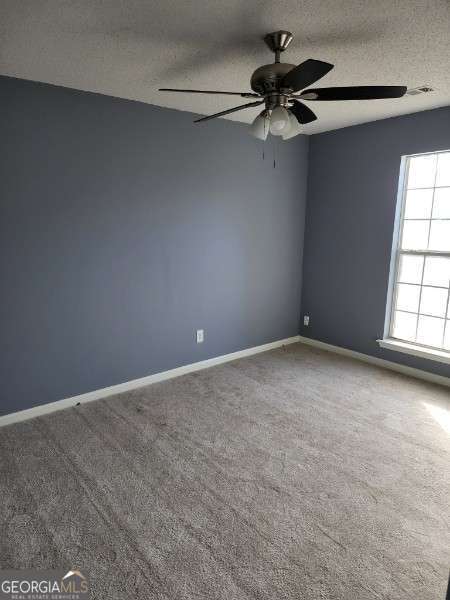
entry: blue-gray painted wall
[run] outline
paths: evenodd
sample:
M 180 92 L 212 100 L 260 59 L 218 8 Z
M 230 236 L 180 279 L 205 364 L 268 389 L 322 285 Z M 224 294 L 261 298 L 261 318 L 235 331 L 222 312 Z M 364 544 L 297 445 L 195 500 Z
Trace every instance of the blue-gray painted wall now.
M 244 125 L 221 120 L 194 126 L 190 114 L 104 96 L 15 79 L 0 77 L 0 170 L 1 386 L 0 413 L 8 413 L 115 384 L 193 362 L 298 334 L 300 313 L 301 276 L 308 140 L 305 136 L 278 145 L 274 170 L 271 145 L 266 148 L 266 161 L 262 160 L 262 144 L 250 137 Z M 206 340 L 202 346 L 195 343 L 195 329 L 205 328 Z
M 450 107 L 448 107 L 346 128 L 313 136 L 310 141 L 303 277 L 302 314 L 310 314 L 310 327 L 300 326 L 302 335 L 371 355 L 450 377 L 450 366 L 381 349 L 376 342 L 383 334 L 400 164 L 402 155 L 450 149 Z

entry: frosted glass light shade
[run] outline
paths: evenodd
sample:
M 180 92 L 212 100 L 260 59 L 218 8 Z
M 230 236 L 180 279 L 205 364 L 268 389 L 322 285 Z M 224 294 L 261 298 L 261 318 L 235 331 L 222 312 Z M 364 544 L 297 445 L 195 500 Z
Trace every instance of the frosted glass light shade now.
M 285 133 L 282 134 L 282 136 L 283 140 L 287 140 L 303 132 L 300 124 L 294 114 L 289 111 L 289 116 L 290 126 L 289 130 Z
M 254 120 L 250 127 L 250 133 L 256 138 L 264 141 L 267 137 L 269 132 L 270 119 L 268 115 L 264 110 L 263 113 L 259 114 Z
M 287 134 L 290 129 L 290 125 L 289 112 L 285 108 L 281 106 L 277 106 L 271 113 L 270 122 L 270 133 L 276 136 L 280 136 L 284 134 Z

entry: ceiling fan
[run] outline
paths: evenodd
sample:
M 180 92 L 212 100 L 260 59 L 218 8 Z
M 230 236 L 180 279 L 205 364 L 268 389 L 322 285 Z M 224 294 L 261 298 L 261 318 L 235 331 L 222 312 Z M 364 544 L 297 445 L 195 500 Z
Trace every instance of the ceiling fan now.
M 160 88 L 160 91 L 209 94 L 235 95 L 245 98 L 253 98 L 257 100 L 198 119 L 194 122 L 202 122 L 248 108 L 264 104 L 265 108 L 255 119 L 250 128 L 251 133 L 258 139 L 265 140 L 269 132 L 286 140 L 302 132 L 301 126 L 317 119 L 313 111 L 301 101 L 371 100 L 402 97 L 407 91 L 407 86 L 361 86 L 318 88 L 307 88 L 331 71 L 334 65 L 319 60 L 309 59 L 296 66 L 291 64 L 280 62 L 280 56 L 293 39 L 293 35 L 285 30 L 266 34 L 264 41 L 275 55 L 275 63 L 261 66 L 252 74 L 250 84 L 253 92 L 233 92 L 209 90 L 191 90 L 167 88 Z

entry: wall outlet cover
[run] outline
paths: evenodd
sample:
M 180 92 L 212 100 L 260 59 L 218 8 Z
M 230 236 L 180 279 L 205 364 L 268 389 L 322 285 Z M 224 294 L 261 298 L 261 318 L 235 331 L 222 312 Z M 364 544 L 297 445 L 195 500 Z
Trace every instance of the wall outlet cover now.
M 203 343 L 204 341 L 204 330 L 202 329 L 200 329 L 196 331 L 196 339 L 197 343 Z
M 310 319 L 309 315 L 304 315 L 304 317 L 303 321 L 305 326 L 309 326 L 309 323 Z

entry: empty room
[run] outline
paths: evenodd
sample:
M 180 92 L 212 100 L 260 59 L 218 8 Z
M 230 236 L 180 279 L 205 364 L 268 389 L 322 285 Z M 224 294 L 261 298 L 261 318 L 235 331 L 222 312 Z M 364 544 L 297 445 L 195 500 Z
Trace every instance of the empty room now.
M 197 0 L 0 0 L 0 600 L 450 600 L 450 3 L 446 0 L 315 1 Z

